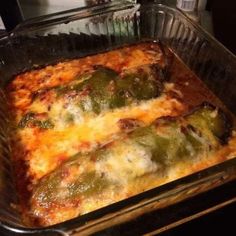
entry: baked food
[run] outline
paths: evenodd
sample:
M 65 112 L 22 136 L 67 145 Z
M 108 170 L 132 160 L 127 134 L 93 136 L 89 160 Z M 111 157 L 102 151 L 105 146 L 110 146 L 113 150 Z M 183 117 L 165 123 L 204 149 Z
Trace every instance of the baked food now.
M 67 61 L 26 72 L 16 76 L 7 87 L 8 98 L 15 127 L 12 137 L 13 149 L 13 161 L 15 165 L 17 183 L 24 220 L 27 224 L 39 226 L 52 225 L 91 211 L 202 169 L 232 157 L 234 152 L 233 137 L 228 141 L 231 136 L 231 126 L 229 121 L 216 106 L 204 105 L 192 115 L 185 115 L 195 105 L 186 100 L 186 89 L 181 89 L 177 82 L 171 80 L 171 75 L 176 68 L 170 63 L 175 55 L 156 43 L 143 43 L 125 47 L 108 52 L 83 58 Z M 149 141 L 150 132 L 143 131 L 152 129 L 151 135 L 156 140 L 156 131 L 161 137 L 167 135 L 166 140 L 160 145 L 149 143 L 140 145 L 133 136 L 140 132 L 140 138 Z M 188 81 L 191 72 L 182 67 Z M 195 99 L 199 103 L 208 98 L 197 95 L 202 99 Z M 182 158 L 177 161 L 173 161 L 179 154 Z M 164 160 L 163 165 L 159 163 L 159 158 Z M 119 192 L 116 186 L 124 190 Z M 152 161 L 157 156 L 158 162 Z M 195 117 L 191 122 L 189 117 Z M 202 123 L 205 128 L 200 128 Z M 164 147 L 163 151 L 157 151 Z M 146 145 L 144 149 L 140 148 Z

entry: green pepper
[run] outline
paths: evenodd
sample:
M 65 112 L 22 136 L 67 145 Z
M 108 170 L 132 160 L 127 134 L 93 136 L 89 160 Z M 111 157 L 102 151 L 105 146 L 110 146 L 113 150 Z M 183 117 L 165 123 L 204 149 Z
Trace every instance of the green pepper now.
M 72 86 L 66 86 L 64 97 L 73 91 L 74 91 L 80 95 L 76 102 L 84 112 L 93 112 L 97 114 L 106 109 L 112 109 L 124 106 L 129 104 L 135 101 L 151 99 L 160 95 L 162 88 L 162 84 L 158 80 L 158 78 L 153 75 L 155 69 L 143 70 L 132 70 L 132 73 L 126 72 L 124 76 L 120 76 L 114 71 L 108 68 L 98 67 L 90 76 L 90 77 L 82 82 Z M 150 65 L 144 67 L 150 67 Z M 59 94 L 62 96 L 62 93 Z
M 224 127 L 228 127 L 228 121 L 222 111 L 212 114 L 216 109 L 208 105 L 204 105 L 199 107 L 189 114 L 184 116 L 174 117 L 164 117 L 158 119 L 150 125 L 145 127 L 139 127 L 119 139 L 112 142 L 93 152 L 74 156 L 52 172 L 41 179 L 39 183 L 34 189 L 31 201 L 33 206 L 32 210 L 33 212 L 45 207 L 52 203 L 58 205 L 69 205 L 77 201 L 92 197 L 112 189 L 115 190 L 114 186 L 121 186 L 125 182 L 129 182 L 137 178 L 145 178 L 146 175 L 160 172 L 160 169 L 150 168 L 150 164 L 161 167 L 164 171 L 173 168 L 178 162 L 191 161 L 197 158 L 206 157 L 210 154 L 218 150 L 222 145 L 218 137 L 223 137 Z M 118 191 L 122 191 L 121 187 Z M 229 137 L 230 133 L 226 135 Z
M 93 169 L 87 172 L 82 172 L 81 174 L 80 166 L 86 167 L 86 162 L 91 161 L 90 157 L 86 154 L 82 156 L 78 154 L 74 156 L 68 161 L 60 167 L 55 171 L 44 177 L 38 185 L 34 192 L 32 201 L 40 201 L 42 206 L 45 205 L 57 203 L 58 204 L 63 204 L 74 200 L 78 198 L 78 196 L 90 196 L 97 193 L 101 191 L 109 185 L 109 181 L 101 174 L 99 174 Z
M 111 69 L 100 66 L 97 66 L 92 73 L 85 73 L 78 78 L 65 85 L 56 87 L 38 92 L 36 96 L 32 99 L 32 103 L 36 103 L 42 107 L 45 107 L 45 112 L 55 126 L 59 119 L 61 123 L 62 119 L 66 125 L 82 119 L 76 119 L 78 116 L 83 118 L 85 116 L 89 114 L 96 115 L 104 111 L 122 107 L 144 100 L 155 98 L 161 95 L 163 88 L 163 81 L 164 76 L 161 68 L 156 65 L 146 65 L 144 66 L 125 71 L 122 75 Z M 38 114 L 32 111 L 23 117 L 19 123 L 19 127 L 23 128 L 32 123 L 32 117 Z M 55 112 L 51 115 L 50 111 L 59 104 L 61 105 L 61 109 L 56 108 L 56 114 Z M 68 111 L 66 110 L 68 106 L 74 108 L 72 109 L 68 108 Z M 70 117 L 68 117 L 68 113 L 70 113 Z
M 225 143 L 226 143 L 232 128 L 232 122 L 226 114 L 220 109 L 216 109 L 215 107 L 208 103 L 205 103 L 201 105 L 201 109 L 197 109 L 194 114 L 198 114 L 193 116 L 191 115 L 188 116 L 188 121 L 192 123 L 193 125 L 198 126 L 198 127 L 201 131 L 206 133 L 209 129 L 214 135 L 214 136 L 218 138 L 220 142 Z

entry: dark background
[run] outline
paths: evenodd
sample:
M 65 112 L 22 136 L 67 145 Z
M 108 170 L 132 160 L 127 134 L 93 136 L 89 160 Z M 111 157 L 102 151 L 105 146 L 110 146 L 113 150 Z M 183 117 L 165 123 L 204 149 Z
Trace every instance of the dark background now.
M 208 5 L 209 9 L 211 9 L 212 13 L 213 27 L 215 35 L 216 38 L 235 54 L 236 54 L 236 1 L 234 0 L 208 0 Z
M 235 216 L 236 208 L 236 204 L 234 203 L 213 212 L 204 216 L 189 222 L 177 227 L 167 231 L 167 232 L 159 234 L 161 236 L 173 236 L 177 235 L 186 236 L 188 235 L 191 236 L 199 235 L 197 236 L 204 235 L 218 235 L 231 236 L 236 235 L 236 220 Z

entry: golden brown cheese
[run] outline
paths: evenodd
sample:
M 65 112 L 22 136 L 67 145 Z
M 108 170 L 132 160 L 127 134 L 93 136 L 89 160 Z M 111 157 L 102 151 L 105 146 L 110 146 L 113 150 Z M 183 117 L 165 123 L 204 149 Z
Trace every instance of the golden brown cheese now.
M 163 94 L 159 97 L 131 104 L 130 105 L 102 112 L 98 115 L 85 117 L 83 120 L 66 125 L 58 120 L 55 126 L 49 129 L 43 129 L 36 126 L 28 126 L 23 129 L 16 128 L 12 136 L 13 148 L 13 160 L 15 165 L 18 182 L 18 189 L 23 210 L 27 214 L 30 195 L 32 190 L 44 176 L 50 173 L 64 162 L 70 157 L 79 152 L 85 153 L 95 149 L 113 140 L 118 139 L 124 130 L 118 121 L 126 119 L 132 119 L 139 120 L 144 126 L 149 124 L 159 117 L 168 116 L 176 116 L 187 110 L 188 106 L 185 102 L 182 102 L 184 98 L 180 91 L 175 89 L 175 86 L 171 83 L 166 83 Z M 143 43 L 136 45 L 122 48 L 105 53 L 67 61 L 26 72 L 18 75 L 10 82 L 6 90 L 7 91 L 11 112 L 17 125 L 26 113 L 33 111 L 44 117 L 45 109 L 41 102 L 35 102 L 34 98 L 35 94 L 52 89 L 57 86 L 61 86 L 66 85 L 80 76 L 92 71 L 95 65 L 103 66 L 111 69 L 115 71 L 119 74 L 126 70 L 149 64 L 157 64 L 164 67 L 164 56 L 158 45 L 154 43 Z M 157 186 L 217 163 L 226 159 L 235 151 L 231 140 L 230 147 L 226 148 L 213 158 L 192 164 L 193 163 L 180 163 L 173 169 L 169 175 L 162 178 L 156 178 L 156 175 L 151 175 L 145 180 L 140 183 L 132 184 L 133 187 L 127 186 L 128 191 L 124 193 L 124 196 L 117 196 L 117 199 L 121 199 L 131 196 L 140 192 L 140 189 L 149 189 L 155 185 Z M 96 203 L 92 202 L 88 198 L 84 203 L 84 209 L 77 209 L 68 207 L 68 210 L 64 209 L 63 213 L 55 211 L 53 207 L 47 210 L 52 215 L 40 225 L 48 225 L 66 220 L 78 215 L 76 211 L 85 213 L 92 209 L 96 209 L 114 202 L 109 194 L 114 194 L 108 191 L 106 196 L 98 196 Z M 63 105 L 55 102 L 55 106 L 50 112 L 51 117 L 58 116 L 63 109 Z M 57 97 L 52 98 L 48 92 L 48 100 L 52 99 L 56 101 Z M 140 184 L 141 188 L 135 189 L 135 186 Z M 29 223 L 29 219 L 24 220 Z M 75 108 L 70 107 L 71 111 Z M 150 181 L 154 183 L 149 185 Z M 99 200 L 103 197 L 103 201 Z
M 61 221 L 61 215 L 63 215 L 65 220 L 97 209 L 110 203 L 116 202 L 123 199 L 154 187 L 167 181 L 173 180 L 193 171 L 196 166 L 199 170 L 203 166 L 213 162 L 219 158 L 223 149 L 221 142 L 229 127 L 223 113 L 205 105 L 199 108 L 186 116 L 179 116 L 175 118 L 166 117 L 158 119 L 149 126 L 139 127 L 130 132 L 119 139 L 109 143 L 94 151 L 89 153 L 75 155 L 55 170 L 48 175 L 41 179 L 40 183 L 34 188 L 31 203 L 30 213 L 35 220 L 40 225 L 49 225 L 57 223 Z M 125 119 L 126 126 L 133 125 L 135 121 Z M 48 213 L 48 209 L 56 207 L 57 211 Z M 69 215 L 64 215 L 66 211 Z
M 143 44 L 136 46 L 128 47 L 93 56 L 89 56 L 84 58 L 67 61 L 59 63 L 55 65 L 49 65 L 44 68 L 31 71 L 16 76 L 14 80 L 10 83 L 7 90 L 10 96 L 11 104 L 12 108 L 17 108 L 17 114 L 27 109 L 28 105 L 30 105 L 32 101 L 32 93 L 41 89 L 50 88 L 58 85 L 62 85 L 72 80 L 76 77 L 92 69 L 94 65 L 101 65 L 108 67 L 117 71 L 117 72 L 121 72 L 121 70 L 139 66 L 145 64 L 151 64 L 156 63 L 163 64 L 163 56 L 160 49 L 157 44 Z
M 81 123 L 64 126 L 59 124 L 52 129 L 44 130 L 37 127 L 27 127 L 24 129 L 17 129 L 13 135 L 13 157 L 17 170 L 17 174 L 22 181 L 18 183 L 24 204 L 27 200 L 28 193 L 34 184 L 43 176 L 51 171 L 72 155 L 80 151 L 84 152 L 92 149 L 117 137 L 121 131 L 117 122 L 121 119 L 128 118 L 133 118 L 138 119 L 146 124 L 150 123 L 157 117 L 169 115 L 177 115 L 185 109 L 185 106 L 181 104 L 178 100 L 167 95 L 162 95 L 161 97 L 136 104 L 102 113 L 95 117 L 89 117 Z M 101 65 L 112 69 L 119 73 L 125 70 L 148 64 L 153 64 L 158 63 L 161 67 L 164 65 L 162 52 L 157 44 L 148 44 L 144 43 L 92 56 L 58 63 L 59 64 L 46 66 L 45 68 L 32 70 L 18 75 L 10 82 L 7 88 L 7 92 L 11 111 L 17 124 L 27 112 L 32 110 L 41 113 L 45 111 L 41 103 L 34 102 L 34 97 L 36 93 L 58 86 L 65 85 L 76 79 L 79 76 L 93 70 L 95 65 Z M 57 106 L 60 111 L 64 108 L 59 105 Z
M 18 129 L 14 142 L 22 146 L 13 149 L 15 160 L 24 160 L 27 164 L 27 175 L 33 183 L 52 170 L 62 162 L 79 151 L 88 151 L 100 144 L 109 141 L 112 137 L 117 135 L 120 131 L 117 123 L 119 119 L 128 118 L 137 118 L 147 124 L 151 122 L 158 117 L 168 115 L 176 115 L 184 109 L 184 106 L 174 98 L 164 95 L 159 98 L 142 103 L 139 105 L 133 105 L 102 114 L 96 117 L 89 117 L 80 124 L 64 126 L 61 121 L 52 129 L 46 130 L 42 130 L 36 127 L 27 128 L 22 130 Z M 123 70 L 146 64 L 158 63 L 163 64 L 163 56 L 159 48 L 156 44 L 140 44 L 140 45 L 128 47 L 97 55 L 65 62 L 59 63 L 53 66 L 48 66 L 42 69 L 35 70 L 18 75 L 9 85 L 7 89 L 9 95 L 10 105 L 16 121 L 18 122 L 27 111 L 33 110 L 40 113 L 46 111 L 41 103 L 34 103 L 33 99 L 35 92 L 51 88 L 57 85 L 62 85 L 67 83 L 83 73 L 92 70 L 93 65 L 101 65 L 106 66 L 119 72 Z M 51 113 L 58 113 L 54 110 L 64 110 L 56 101 L 55 108 Z
M 184 106 L 175 99 L 164 96 L 147 102 L 143 102 L 143 104 L 126 107 L 99 116 L 95 118 L 86 120 L 84 123 L 74 126 L 74 125 L 61 129 L 46 130 L 42 132 L 29 128 L 19 131 L 21 138 L 21 143 L 22 141 L 29 152 L 24 158 L 29 162 L 29 174 L 33 176 L 37 180 L 52 170 L 62 162 L 79 151 L 84 151 L 83 152 L 91 150 L 99 146 L 100 144 L 105 143 L 116 137 L 122 130 L 120 129 L 118 121 L 121 119 L 129 118 L 138 119 L 146 124 L 150 123 L 158 117 L 169 115 L 177 115 L 181 110 L 182 112 Z M 38 135 L 34 135 L 36 131 Z

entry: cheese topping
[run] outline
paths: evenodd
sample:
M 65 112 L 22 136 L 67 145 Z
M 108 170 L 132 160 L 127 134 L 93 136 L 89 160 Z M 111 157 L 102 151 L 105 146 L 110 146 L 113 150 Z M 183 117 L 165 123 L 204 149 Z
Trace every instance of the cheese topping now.
M 173 180 L 229 158 L 233 157 L 236 152 L 235 135 L 230 139 L 229 144 L 216 152 L 212 155 L 211 148 L 218 149 L 219 141 L 217 135 L 220 129 L 215 131 L 216 135 L 212 135 L 212 130 L 205 129 L 205 120 L 197 128 L 204 126 L 203 138 L 192 126 L 181 126 L 173 132 L 161 124 L 156 131 L 158 143 L 152 144 L 152 140 L 147 140 L 149 149 L 125 137 L 138 128 L 148 126 L 159 118 L 163 117 L 167 120 L 185 113 L 189 106 L 184 101 L 184 95 L 173 83 L 169 81 L 165 56 L 159 46 L 154 43 L 143 43 L 100 54 L 67 61 L 26 72 L 18 75 L 11 81 L 6 89 L 12 115 L 14 119 L 14 131 L 12 135 L 12 147 L 13 158 L 16 168 L 16 177 L 24 219 L 28 224 L 39 226 L 52 225 L 91 211 Z M 187 156 L 194 161 L 178 159 L 174 166 L 167 171 L 163 168 L 163 164 L 157 160 L 150 146 L 160 148 L 154 151 L 165 159 L 165 165 L 171 166 L 173 162 L 173 156 Z M 42 201 L 38 204 L 32 195 L 43 182 L 46 192 L 38 194 Z M 113 143 L 120 143 L 104 155 L 96 155 L 96 150 L 102 150 Z M 70 160 L 83 155 L 80 162 L 70 164 Z M 213 110 L 210 118 L 215 118 L 219 115 L 218 110 Z M 75 196 L 80 193 L 79 197 L 68 203 L 67 198 Z M 99 193 L 93 195 L 94 188 Z M 197 158 L 200 150 L 201 157 Z M 95 153 L 91 157 L 89 153 Z M 75 180 L 75 184 L 69 184 Z M 171 139 L 166 143 L 167 138 Z M 33 214 L 35 218 L 31 220 Z

